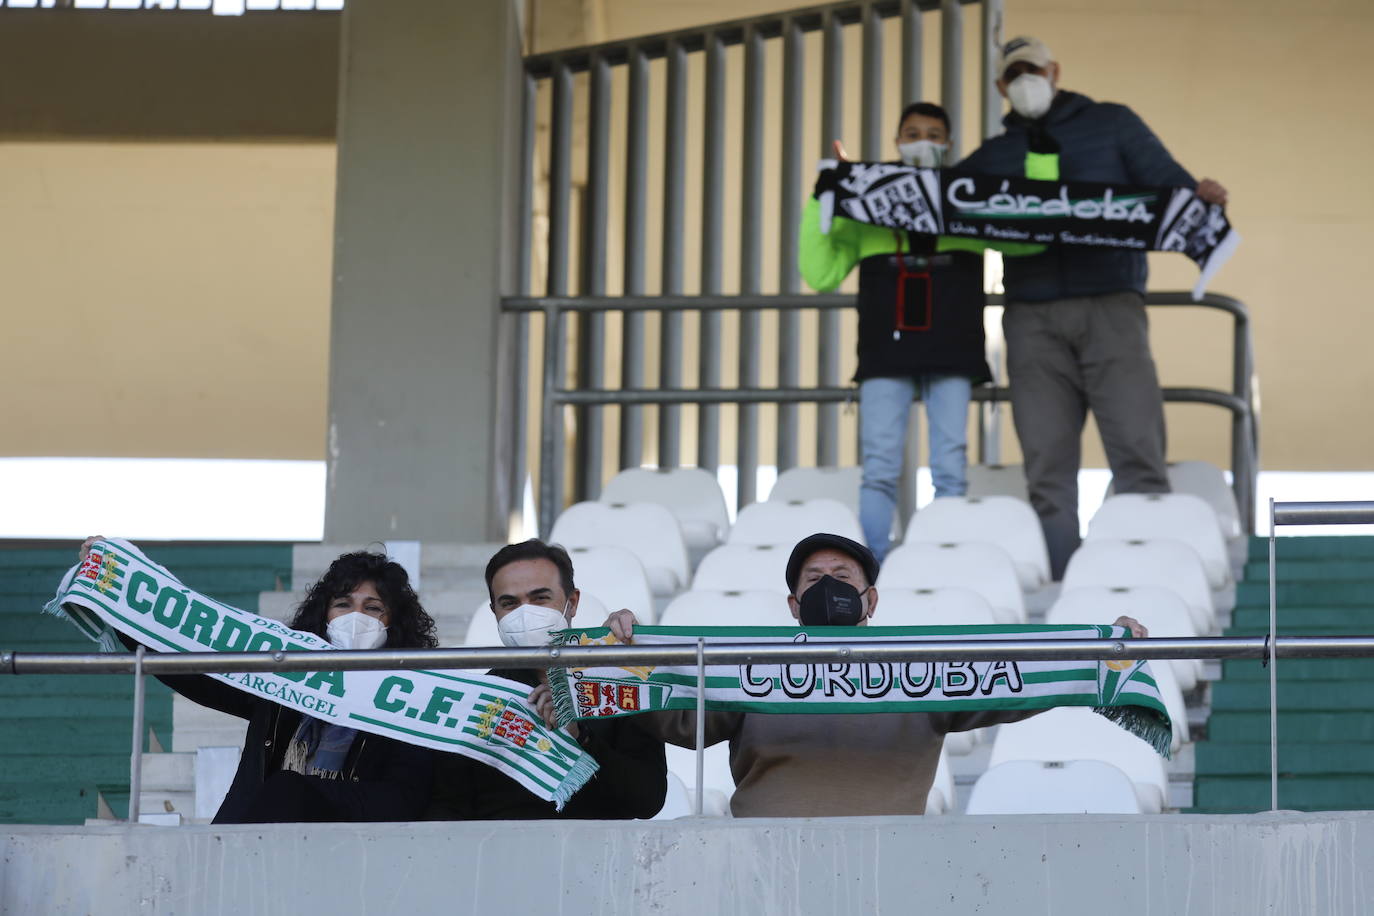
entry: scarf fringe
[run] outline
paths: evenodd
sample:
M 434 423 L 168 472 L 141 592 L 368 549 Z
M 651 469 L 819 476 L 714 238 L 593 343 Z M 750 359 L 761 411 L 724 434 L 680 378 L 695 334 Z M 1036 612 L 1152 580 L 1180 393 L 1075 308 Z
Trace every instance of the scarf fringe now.
M 1093 710 L 1135 736 L 1141 738 L 1166 760 L 1171 759 L 1171 746 L 1173 734 L 1172 726 L 1166 716 L 1161 722 L 1161 716 L 1155 711 L 1142 706 L 1096 706 Z
M 127 651 L 111 628 L 82 608 L 74 605 L 63 605 L 59 597 L 55 597 L 41 608 L 41 613 L 49 615 L 70 624 L 98 645 L 100 651 L 107 653 L 119 653 Z
M 555 790 L 553 799 L 556 811 L 561 812 L 569 799 L 598 771 L 598 765 L 595 760 L 590 754 L 584 753 L 575 762 L 563 780 Z

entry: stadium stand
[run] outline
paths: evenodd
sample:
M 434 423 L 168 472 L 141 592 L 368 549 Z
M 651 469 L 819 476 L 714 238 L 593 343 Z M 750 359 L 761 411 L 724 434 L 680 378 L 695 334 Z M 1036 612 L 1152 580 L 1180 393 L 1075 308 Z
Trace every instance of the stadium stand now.
M 1209 462 L 1201 461 L 1180 461 L 1170 463 L 1167 470 L 1171 488 L 1176 493 L 1187 493 L 1203 499 L 1213 509 L 1221 535 L 1226 542 L 1234 577 L 1240 579 L 1245 565 L 1248 548 L 1248 540 L 1244 531 L 1234 492 L 1221 469 Z M 1109 482 L 1106 494 L 1107 498 L 1115 494 L 1114 482 Z
M 1105 538 L 1087 541 L 1075 552 L 1066 569 L 1062 587 L 1063 592 L 1086 586 L 1124 587 L 1159 586 L 1171 589 L 1183 599 L 1200 635 L 1208 635 L 1216 631 L 1217 619 L 1212 595 L 1201 560 L 1194 551 L 1182 542 L 1166 540 L 1141 541 L 1111 540 Z
M 767 545 L 725 544 L 712 551 L 703 558 L 696 571 L 692 584 L 692 590 L 721 591 L 745 591 L 758 590 L 771 591 L 785 596 L 788 592 L 785 577 L 786 564 L 792 545 Z
M 769 502 L 794 502 L 820 498 L 827 498 L 841 502 L 857 516 L 859 509 L 859 491 L 862 479 L 862 468 L 852 467 L 800 467 L 788 469 L 780 474 L 768 497 Z
M 645 623 L 656 621 L 657 615 L 648 577 L 638 557 L 625 548 L 615 546 L 573 547 L 568 550 L 574 565 L 576 583 L 578 587 L 596 595 L 607 609 L 632 608 Z
M 957 587 L 946 587 L 927 589 L 914 589 L 884 586 L 879 592 L 879 605 L 872 624 L 883 626 L 989 625 L 997 623 L 992 607 L 984 597 L 972 589 Z
M 727 545 L 781 545 L 789 548 L 807 534 L 818 532 L 835 533 L 864 544 L 864 539 L 856 514 L 842 502 L 825 497 L 801 501 L 753 503 L 741 509 L 727 538 Z
M 594 502 L 581 502 L 568 507 L 554 522 L 550 541 L 569 547 L 619 546 L 636 555 L 643 564 L 651 588 L 656 595 L 671 595 L 685 586 L 689 580 L 689 567 L 686 546 L 675 516 L 664 506 L 653 503 L 614 504 Z
M 1235 604 L 1235 586 L 1226 546 L 1211 507 L 1200 498 L 1189 494 L 1127 494 L 1109 497 L 1090 521 L 1087 540 L 1106 539 L 1144 540 L 1161 539 L 1178 540 L 1192 548 L 1202 561 L 1215 606 L 1219 611 L 1229 612 Z
M 730 526 L 725 498 L 715 477 L 707 471 L 697 468 L 652 469 L 648 468 L 631 468 L 619 472 L 606 485 L 600 495 L 600 502 L 613 504 L 652 503 L 666 507 L 677 519 L 687 546 L 692 549 L 711 549 L 724 541 Z
M 978 497 L 1003 496 L 1013 497 L 1029 504 L 1029 494 L 1023 466 L 1019 465 L 969 465 L 967 469 L 968 496 Z
M 692 590 L 678 595 L 663 612 L 659 622 L 665 626 L 785 626 L 793 624 L 785 599 L 775 591 L 752 590 L 748 591 L 720 591 Z
M 1059 707 L 1023 721 L 999 726 L 988 764 L 990 769 L 1008 761 L 1066 762 L 1077 760 L 1100 760 L 1116 766 L 1132 779 L 1143 813 L 1160 813 L 1168 797 L 1168 786 L 1162 759 L 1147 743 L 1087 708 Z
M 1374 809 L 1374 770 L 1369 751 L 1374 735 L 1374 688 L 1374 659 L 1284 659 L 1277 662 L 1279 711 L 1279 789 L 1282 808 L 1308 811 Z M 1269 806 L 1269 670 L 1256 660 L 1228 660 L 1222 663 L 1223 679 L 1213 683 L 1206 739 L 1196 744 L 1195 813 L 1234 813 L 1264 810 Z M 1370 630 L 1368 604 L 1374 591 L 1374 537 L 1282 537 L 1278 543 L 1278 634 L 1326 636 L 1367 634 Z M 1258 636 L 1268 632 L 1267 540 L 1252 537 L 1245 580 L 1239 585 L 1236 610 L 1225 636 Z
M 1005 550 L 995 545 L 979 543 L 949 544 L 902 544 L 890 552 L 880 572 L 877 584 L 881 588 L 934 589 L 948 587 L 968 588 L 981 594 L 992 607 L 998 623 L 1020 623 L 1026 620 L 1025 604 L 1012 560 Z
M 734 779 L 729 766 L 729 744 L 723 742 L 706 748 L 704 755 L 704 795 L 703 814 L 710 816 L 730 816 L 729 800 L 735 789 Z M 689 799 L 695 797 L 696 775 L 696 750 L 669 745 L 665 746 L 669 775 L 676 775 L 687 789 Z
M 6 708 L 0 728 L 6 736 L 24 735 L 23 741 L 6 741 L 0 753 L 0 821 L 12 823 L 80 824 L 99 815 L 127 816 L 132 678 L 125 676 L 29 675 L 0 679 L 0 696 Z M 19 548 L 0 550 L 0 645 L 11 651 L 93 652 L 96 648 L 67 623 L 36 612 L 52 597 L 58 582 L 75 560 L 75 544 L 57 548 Z M 244 609 L 257 611 L 259 594 L 291 581 L 292 549 L 287 544 L 225 543 L 204 546 L 149 543 L 141 545 L 153 560 L 173 568 L 188 585 Z M 151 677 L 146 683 L 146 717 L 150 748 L 172 747 L 172 693 Z M 155 789 L 160 775 L 155 773 L 149 789 Z
M 1046 624 L 1080 624 L 1114 620 L 1123 615 L 1133 617 L 1144 622 L 1153 637 L 1195 637 L 1201 635 L 1185 603 L 1174 591 L 1160 586 L 1115 587 L 1085 586 L 1062 591 L 1045 616 Z M 1193 689 L 1204 673 L 1202 661 L 1197 659 L 1173 659 L 1171 664 L 1180 687 L 1185 693 Z
M 1037 517 L 1028 504 L 1009 496 L 951 497 L 934 500 L 914 514 L 907 528 L 904 543 L 989 543 L 1001 547 L 1012 558 L 1021 587 L 1025 592 L 1039 589 L 1050 579 L 1049 559 L 1042 529 Z
M 1100 814 L 1142 814 L 1140 802 L 1130 778 L 1118 768 L 1107 762 L 1096 760 L 1051 761 L 1016 760 L 1002 763 L 990 768 L 979 778 L 972 791 L 965 812 L 970 815 L 1047 814 L 1089 813 Z

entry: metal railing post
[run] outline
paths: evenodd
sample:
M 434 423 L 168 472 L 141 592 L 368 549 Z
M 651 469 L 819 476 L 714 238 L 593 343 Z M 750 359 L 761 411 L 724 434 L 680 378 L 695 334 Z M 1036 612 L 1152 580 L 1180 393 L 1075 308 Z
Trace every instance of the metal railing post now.
M 628 62 L 627 133 L 625 191 L 623 292 L 627 295 L 642 295 L 644 291 L 644 242 L 646 223 L 646 198 L 649 95 L 649 66 L 647 57 L 641 48 L 631 50 Z M 646 380 L 644 315 L 633 313 L 623 316 L 621 387 L 642 387 Z M 644 431 L 644 408 L 623 405 L 620 410 L 619 449 L 619 469 L 638 467 L 642 462 Z
M 704 805 L 704 762 L 705 740 L 705 694 L 706 690 L 705 673 L 705 645 L 704 638 L 697 638 L 697 691 L 695 740 L 696 748 L 696 780 L 694 810 L 695 816 L 702 816 Z
M 603 55 L 594 55 L 588 69 L 588 109 L 587 176 L 582 212 L 580 288 L 585 296 L 604 296 L 606 288 L 606 272 L 611 105 L 610 65 Z M 574 478 L 574 499 L 593 500 L 599 496 L 602 483 L 604 407 L 586 406 L 577 410 L 576 459 Z M 578 355 L 575 374 L 580 388 L 589 390 L 604 388 L 606 354 L 605 339 L 605 316 L 602 312 L 578 314 Z
M 142 778 L 143 736 L 145 724 L 145 684 L 143 670 L 143 662 L 146 650 L 144 646 L 138 645 L 134 653 L 135 662 L 133 708 L 132 746 L 130 764 L 130 788 L 127 818 L 127 823 L 134 824 L 139 822 L 139 812 Z
M 902 34 L 901 89 L 902 96 L 899 101 L 902 106 L 921 100 L 922 75 L 921 71 L 922 55 L 922 12 L 915 0 L 901 0 L 900 11 Z
M 962 98 L 963 92 L 963 11 L 959 0 L 941 0 L 941 102 L 950 120 L 950 156 L 954 159 L 960 158 L 962 146 L 963 112 Z
M 805 47 L 802 29 L 797 20 L 789 19 L 783 26 L 782 130 L 781 155 L 779 274 L 779 290 L 781 294 L 799 294 L 801 289 L 798 261 L 800 223 L 804 196 L 802 164 L 804 113 Z M 801 322 L 797 309 L 786 309 L 779 312 L 778 383 L 785 388 L 800 385 L 801 353 Z M 779 473 L 797 465 L 799 448 L 799 409 L 796 404 L 778 405 L 776 465 Z
M 711 33 L 705 39 L 705 96 L 701 239 L 701 265 L 700 286 L 703 294 L 719 294 L 722 289 L 722 239 L 726 101 L 725 97 L 726 65 L 724 41 L 719 34 Z M 721 338 L 721 317 L 719 313 L 702 314 L 700 325 L 698 386 L 704 388 L 719 387 L 721 378 L 720 342 Z M 720 459 L 719 406 L 703 405 L 698 408 L 698 466 L 715 474 Z
M 843 22 L 832 10 L 824 14 L 822 28 L 821 158 L 833 156 L 832 141 L 843 138 L 844 45 Z M 838 384 L 841 323 L 839 313 L 831 309 L 821 309 L 818 316 L 818 355 L 817 383 L 819 387 L 832 387 Z M 820 466 L 833 466 L 839 463 L 839 407 L 835 404 L 821 404 L 818 408 L 816 464 Z
M 687 54 L 680 42 L 669 42 L 666 52 L 662 265 L 661 293 L 666 296 L 680 295 L 683 288 L 683 231 L 687 94 Z M 682 383 L 683 317 L 680 312 L 666 311 L 661 313 L 659 387 L 666 389 L 680 388 Z M 658 413 L 658 467 L 675 468 L 681 464 L 681 408 L 677 405 L 662 405 Z
M 1269 670 L 1271 769 L 1271 810 L 1278 810 L 1278 751 L 1276 650 L 1277 644 L 1276 621 L 1276 547 L 1274 499 L 1269 499 L 1269 518 L 1270 522 L 1269 543 L 1269 643 L 1271 649 L 1268 658 Z
M 765 63 L 763 34 L 754 29 L 747 29 L 744 42 L 742 177 L 740 275 L 741 295 L 757 295 L 761 287 L 761 261 L 763 238 L 763 184 Z M 736 505 L 741 508 L 756 501 L 758 458 L 758 406 L 741 404 L 737 409 L 736 467 L 738 471 Z M 755 309 L 739 314 L 738 365 L 738 384 L 742 387 L 757 387 L 760 379 L 760 315 Z

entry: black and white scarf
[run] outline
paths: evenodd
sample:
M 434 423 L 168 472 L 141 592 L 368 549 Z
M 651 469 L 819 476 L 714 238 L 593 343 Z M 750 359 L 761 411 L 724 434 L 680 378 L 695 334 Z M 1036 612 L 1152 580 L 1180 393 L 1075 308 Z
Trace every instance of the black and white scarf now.
M 1204 202 L 1189 188 L 1145 188 L 1082 182 L 1041 181 L 1018 177 L 1002 178 L 945 170 L 915 168 L 896 163 L 822 160 L 815 192 L 821 206 L 821 230 L 827 233 L 834 215 L 869 224 L 917 233 L 975 239 L 987 242 L 1009 242 L 1182 252 L 1198 264 L 1201 274 L 1191 293 L 1200 299 L 1208 283 L 1237 247 L 1241 238 L 1230 226 L 1222 206 Z

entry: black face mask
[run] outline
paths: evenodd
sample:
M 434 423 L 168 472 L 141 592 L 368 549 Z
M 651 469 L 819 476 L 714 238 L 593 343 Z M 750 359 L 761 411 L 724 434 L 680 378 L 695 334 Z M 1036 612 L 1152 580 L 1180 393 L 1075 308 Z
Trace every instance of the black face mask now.
M 799 600 L 800 607 L 799 618 L 802 626 L 856 626 L 866 617 L 860 592 L 852 585 L 825 574 L 806 590 Z

